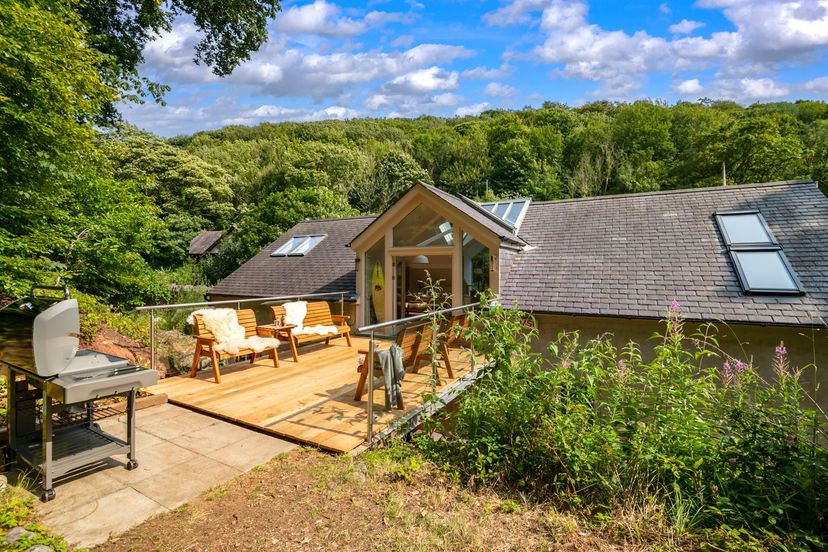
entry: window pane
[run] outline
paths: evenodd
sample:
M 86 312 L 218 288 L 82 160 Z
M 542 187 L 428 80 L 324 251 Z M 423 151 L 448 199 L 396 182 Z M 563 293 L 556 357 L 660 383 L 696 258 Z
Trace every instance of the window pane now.
M 505 220 L 513 225 L 515 225 L 521 213 L 524 209 L 526 202 L 524 201 L 520 201 L 513 203 L 506 216 Z
M 453 239 L 453 226 L 450 222 L 421 203 L 399 223 L 393 230 L 394 246 L 416 246 L 420 247 L 435 246 L 450 246 Z
M 508 202 L 506 203 L 500 203 L 495 206 L 494 212 L 495 216 L 502 219 L 504 216 L 510 204 Z
M 321 235 L 316 235 L 312 236 L 308 236 L 295 247 L 288 255 L 304 255 L 311 251 L 315 247 L 323 240 L 325 236 Z
M 488 248 L 464 233 L 463 248 L 463 305 L 478 301 L 479 294 L 489 288 L 490 256 Z
M 721 220 L 726 234 L 729 239 L 731 244 L 752 244 L 756 243 L 767 244 L 774 243 L 765 229 L 757 214 L 744 214 L 742 215 L 722 215 Z
M 738 251 L 734 253 L 746 281 L 742 285 L 748 290 L 766 290 L 797 291 L 798 287 L 795 282 L 782 259 L 780 251 Z
M 279 247 L 276 251 L 271 254 L 271 256 L 284 256 L 296 246 L 298 242 L 296 237 L 291 237 L 286 243 Z

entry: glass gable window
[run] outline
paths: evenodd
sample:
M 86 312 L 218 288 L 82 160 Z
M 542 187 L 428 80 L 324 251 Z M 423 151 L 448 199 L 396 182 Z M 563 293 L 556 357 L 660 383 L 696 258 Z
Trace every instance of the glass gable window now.
M 786 256 L 758 211 L 722 212 L 715 215 L 716 221 L 727 248 L 744 293 L 783 294 L 800 294 L 805 293 Z
M 393 228 L 393 238 L 394 246 L 401 247 L 422 247 L 451 246 L 453 242 L 453 224 L 421 203 L 399 223 Z
M 301 235 L 291 237 L 287 242 L 270 255 L 271 257 L 304 256 L 317 246 L 327 236 L 323 235 Z

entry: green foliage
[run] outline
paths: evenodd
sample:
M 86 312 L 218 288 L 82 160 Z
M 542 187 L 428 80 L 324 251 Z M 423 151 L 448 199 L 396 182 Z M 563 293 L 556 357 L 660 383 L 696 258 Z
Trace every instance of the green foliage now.
M 238 230 L 222 241 L 211 256 L 202 262 L 202 270 L 209 281 L 215 281 L 227 275 L 260 251 L 263 246 L 271 242 L 284 232 L 300 221 L 307 219 L 326 218 L 355 215 L 356 213 L 341 194 L 324 187 L 298 187 L 292 186 L 270 194 L 265 198 L 240 222 Z
M 51 535 L 48 530 L 34 522 L 35 517 L 34 504 L 34 497 L 24 490 L 4 484 L 0 488 L 0 531 L 4 534 L 9 530 L 16 527 L 22 527 L 34 535 L 19 540 L 13 545 L 9 545 L 3 540 L 4 550 L 10 552 L 22 552 L 36 545 L 41 545 L 50 547 L 57 552 L 67 552 L 68 546 L 64 539 Z
M 823 512 L 828 511 L 828 498 L 818 490 L 828 485 L 828 451 L 825 447 L 826 423 L 822 416 L 803 408 L 807 398 L 799 384 L 799 372 L 788 365 L 784 345 L 777 349 L 774 382 L 761 381 L 754 368 L 729 357 L 720 368 L 704 368 L 704 359 L 718 357 L 714 326 L 703 327 L 698 334 L 686 336 L 676 304 L 670 311 L 663 334 L 654 336 L 653 361 L 643 361 L 638 346 L 632 342 L 620 351 L 604 336 L 581 343 L 576 334 L 562 334 L 550 348 L 552 361 L 530 351 L 529 342 L 535 332 L 526 326 L 524 312 L 497 306 L 485 308 L 471 323 L 474 346 L 491 360 L 476 384 L 465 393 L 456 409 L 447 413 L 441 423 L 449 430 L 445 440 L 420 439 L 420 447 L 451 472 L 484 483 L 497 482 L 540 498 L 551 497 L 600 517 L 627 506 L 660 502 L 676 528 L 694 533 L 714 546 L 734 549 L 778 547 L 790 550 L 825 546 L 828 534 Z
M 226 76 L 267 40 L 267 22 L 281 9 L 279 0 L 238 0 L 224 1 L 218 10 L 215 3 L 207 0 L 177 0 L 173 2 L 160 2 L 152 0 L 105 0 L 98 2 L 76 2 L 73 6 L 89 30 L 88 43 L 106 57 L 107 63 L 101 67 L 101 75 L 107 84 L 128 94 L 130 99 L 138 101 L 148 94 L 159 101 L 169 87 L 152 81 L 140 75 L 138 69 L 144 60 L 143 51 L 145 45 L 164 32 L 169 32 L 176 17 L 184 15 L 190 16 L 200 32 L 200 39 L 195 48 L 194 62 L 209 65 L 217 76 Z M 116 116 L 111 104 L 103 115 L 110 119 Z

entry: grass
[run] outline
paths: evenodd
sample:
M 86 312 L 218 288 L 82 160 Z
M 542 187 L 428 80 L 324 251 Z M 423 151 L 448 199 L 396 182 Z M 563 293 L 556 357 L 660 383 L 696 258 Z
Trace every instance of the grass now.
M 615 511 L 608 518 L 599 520 L 556 508 L 552 503 L 534 503 L 521 496 L 499 491 L 494 487 L 474 488 L 457 483 L 408 445 L 398 443 L 388 448 L 368 452 L 356 457 L 335 457 L 310 449 L 301 449 L 280 457 L 204 494 L 181 509 L 154 518 L 100 547 L 99 551 L 196 550 L 379 550 L 406 551 L 597 550 L 685 550 L 694 543 L 670 527 L 659 509 Z

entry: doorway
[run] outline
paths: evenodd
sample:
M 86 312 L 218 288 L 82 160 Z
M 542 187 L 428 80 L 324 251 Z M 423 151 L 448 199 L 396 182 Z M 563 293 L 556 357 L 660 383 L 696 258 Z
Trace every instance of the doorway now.
M 420 314 L 428 310 L 433 299 L 427 288 L 427 281 L 430 274 L 432 285 L 438 285 L 440 289 L 437 300 L 440 307 L 449 306 L 452 287 L 452 255 L 422 255 L 400 256 L 394 257 L 395 277 L 395 312 L 396 318 L 403 318 Z

